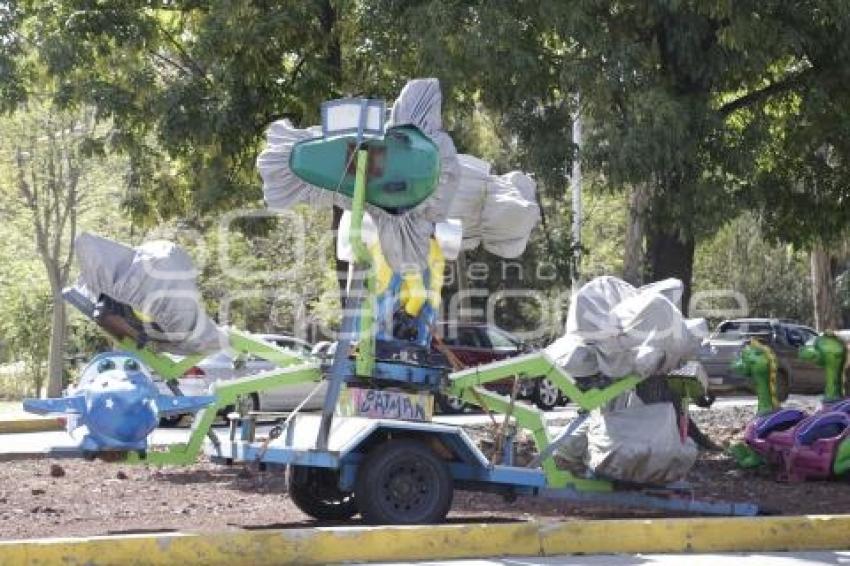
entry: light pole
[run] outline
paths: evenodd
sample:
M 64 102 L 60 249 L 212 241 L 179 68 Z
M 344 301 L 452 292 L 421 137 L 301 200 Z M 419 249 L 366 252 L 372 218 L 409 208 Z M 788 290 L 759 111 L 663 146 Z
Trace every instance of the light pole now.
M 580 99 L 578 94 L 575 94 L 575 110 L 572 129 L 572 140 L 577 152 L 573 155 L 570 183 L 572 202 L 572 252 L 571 277 L 573 289 L 577 290 L 580 280 L 581 242 L 582 215 L 581 174 L 581 164 L 580 160 L 581 150 L 581 134 Z

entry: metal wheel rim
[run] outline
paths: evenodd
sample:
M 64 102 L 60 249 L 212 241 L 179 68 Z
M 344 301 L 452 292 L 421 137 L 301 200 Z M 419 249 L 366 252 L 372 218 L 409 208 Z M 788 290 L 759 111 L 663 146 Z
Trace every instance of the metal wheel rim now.
M 539 392 L 540 399 L 543 404 L 554 406 L 557 402 L 559 395 L 559 390 L 551 380 L 545 378 L 540 381 Z
M 458 397 L 454 396 L 448 396 L 448 395 L 444 398 L 446 399 L 446 403 L 450 408 L 454 410 L 459 411 L 463 410 L 465 402 Z
M 396 462 L 387 468 L 381 476 L 378 488 L 380 505 L 393 515 L 400 517 L 418 516 L 426 512 L 432 504 L 432 500 L 439 489 L 437 476 L 429 465 L 412 458 L 406 458 Z

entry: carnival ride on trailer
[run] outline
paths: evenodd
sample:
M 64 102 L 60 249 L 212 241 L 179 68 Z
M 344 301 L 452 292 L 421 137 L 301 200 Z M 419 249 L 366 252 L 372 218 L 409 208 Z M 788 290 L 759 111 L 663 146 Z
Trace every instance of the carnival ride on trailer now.
M 528 495 L 614 506 L 648 507 L 677 512 L 726 515 L 755 515 L 759 509 L 753 504 L 695 500 L 687 489 L 628 485 L 575 474 L 556 465 L 555 452 L 595 410 L 636 387 L 642 379 L 634 375 L 584 388 L 542 351 L 471 368 L 450 370 L 423 353 L 422 336 L 429 340 L 436 308 L 400 313 L 392 324 L 405 338 L 375 330 L 377 312 L 386 293 L 399 291 L 381 281 L 381 255 L 363 242 L 364 204 L 382 190 L 396 207 L 418 202 L 433 188 L 439 169 L 435 146 L 415 126 L 383 130 L 383 121 L 371 137 L 364 136 L 363 117 L 372 103 L 363 101 L 360 127 L 350 134 L 311 139 L 292 160 L 293 171 L 320 183 L 320 177 L 345 179 L 329 190 L 351 191 L 351 227 L 347 238 L 353 252 L 356 272 L 366 275 L 351 279 L 338 346 L 327 376 L 328 386 L 322 412 L 316 416 L 293 411 L 264 438 L 256 435 L 258 414 L 232 414 L 228 438 L 222 438 L 211 427 L 219 410 L 235 405 L 239 396 L 291 384 L 322 381 L 324 372 L 316 361 L 281 349 L 247 333 L 224 328 L 230 349 L 271 361 L 279 369 L 212 385 L 210 392 L 216 401 L 195 415 L 189 442 L 165 449 L 125 452 L 123 460 L 156 464 L 187 464 L 195 461 L 202 449 L 215 463 L 259 463 L 271 469 L 289 469 L 289 491 L 297 507 L 317 519 L 346 520 L 359 512 L 367 522 L 398 524 L 439 522 L 448 514 L 454 489 L 496 492 L 508 497 Z M 177 378 L 205 354 L 191 355 L 177 361 L 161 352 L 132 310 L 104 296 L 96 304 L 72 288 L 65 297 L 117 341 L 119 348 L 134 354 L 176 389 Z M 541 410 L 483 388 L 486 383 L 507 378 L 519 380 L 549 378 L 579 409 L 578 416 L 556 435 L 551 437 Z M 435 394 L 453 395 L 504 419 L 498 429 L 498 449 L 488 458 L 460 426 L 430 422 Z M 525 466 L 516 465 L 515 441 L 520 428 L 533 437 L 537 455 Z M 687 402 L 700 392 L 700 384 L 693 376 L 680 375 L 669 378 Z M 415 188 L 409 204 L 404 201 L 407 188 Z M 329 173 L 327 163 L 338 163 Z

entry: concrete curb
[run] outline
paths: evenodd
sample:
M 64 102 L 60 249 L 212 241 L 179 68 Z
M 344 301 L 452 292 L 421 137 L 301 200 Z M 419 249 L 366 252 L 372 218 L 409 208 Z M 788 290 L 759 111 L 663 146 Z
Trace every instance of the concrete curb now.
M 848 548 L 850 544 L 850 515 L 814 516 L 574 521 L 372 527 L 324 527 L 261 531 L 232 531 L 210 534 L 169 533 L 78 538 L 0 541 L 0 562 L 3 566 L 62 564 L 69 566 L 201 564 L 212 565 L 252 564 L 257 566 L 287 564 L 321 564 L 347 562 L 435 560 L 503 556 L 549 556 L 573 554 L 753 551 L 783 551 Z
M 0 420 L 0 434 L 23 433 L 44 432 L 64 430 L 65 426 L 64 420 L 59 418 L 43 417 L 38 418 L 27 418 L 4 420 Z

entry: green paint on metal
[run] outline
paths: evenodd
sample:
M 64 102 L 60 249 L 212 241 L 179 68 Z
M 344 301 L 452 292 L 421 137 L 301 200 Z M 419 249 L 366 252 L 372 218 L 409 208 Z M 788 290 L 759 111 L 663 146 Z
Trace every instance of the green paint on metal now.
M 138 347 L 134 340 L 126 338 L 117 342 L 120 348 L 135 355 L 148 367 L 155 373 L 164 379 L 173 382 L 183 375 L 189 369 L 202 360 L 206 356 L 203 354 L 194 354 L 177 360 L 165 354 L 159 353 L 148 347 Z
M 825 385 L 823 403 L 831 403 L 845 398 L 844 383 L 844 371 L 847 355 L 846 344 L 832 333 L 827 332 L 815 338 L 814 343 L 800 347 L 799 358 L 824 368 L 825 378 Z
M 318 366 L 311 363 L 302 356 L 278 347 L 250 334 L 228 329 L 228 338 L 232 347 L 241 354 L 251 354 L 266 360 L 281 368 L 260 374 L 214 383 L 210 393 L 216 396 L 216 402 L 195 415 L 188 443 L 171 445 L 164 450 L 153 450 L 144 455 L 129 453 L 126 458 L 127 463 L 143 463 L 157 465 L 187 465 L 195 462 L 203 447 L 204 439 L 209 436 L 217 415 L 222 409 L 236 404 L 239 397 L 283 386 L 309 382 L 319 382 L 323 376 Z M 203 354 L 193 355 L 177 362 L 165 354 L 155 352 L 147 348 L 138 348 L 130 341 L 121 341 L 121 347 L 136 354 L 150 367 L 160 375 L 175 379 L 202 358 Z
M 375 363 L 374 358 L 375 346 L 373 300 L 376 289 L 374 267 L 371 260 L 371 256 L 362 239 L 362 224 L 366 191 L 367 166 L 369 162 L 369 154 L 367 150 L 359 149 L 357 153 L 355 185 L 352 202 L 351 223 L 349 234 L 349 240 L 357 265 L 366 267 L 367 272 L 366 279 L 367 297 L 361 304 L 359 315 L 358 344 L 356 361 L 355 366 L 357 375 L 364 377 L 369 377 L 373 375 Z
M 625 376 L 603 389 L 593 388 L 583 390 L 578 387 L 573 378 L 541 351 L 488 365 L 453 373 L 449 377 L 450 384 L 448 393 L 459 397 L 465 388 L 482 385 L 516 375 L 521 379 L 547 378 L 557 385 L 562 392 L 572 401 L 588 411 L 599 407 L 628 391 L 634 389 L 641 380 L 638 376 Z
M 274 364 L 279 367 L 287 367 L 296 364 L 300 364 L 306 362 L 303 356 L 292 351 L 283 349 L 273 344 L 252 336 L 251 334 L 232 329 L 227 330 L 230 346 L 240 354 L 250 354 L 258 356 Z
M 614 488 L 609 481 L 580 478 L 568 471 L 558 469 L 553 457 L 551 456 L 542 461 L 542 465 L 546 478 L 548 487 L 557 488 L 572 486 L 581 491 L 610 491 Z M 512 408 L 512 413 L 519 427 L 529 431 L 534 439 L 537 452 L 541 453 L 549 446 L 550 442 L 544 419 L 543 412 L 535 407 L 515 403 Z M 465 401 L 505 415 L 511 408 L 510 398 L 503 396 L 479 386 L 465 387 L 457 393 Z
M 511 409 L 510 399 L 484 389 L 482 385 L 516 375 L 521 379 L 548 378 L 566 395 L 583 409 L 590 410 L 598 408 L 624 393 L 633 389 L 640 381 L 639 376 L 627 376 L 602 389 L 595 388 L 580 390 L 573 378 L 542 352 L 499 362 L 450 374 L 447 393 L 460 397 L 465 401 L 504 414 Z M 558 488 L 572 486 L 581 491 L 609 491 L 613 489 L 612 484 L 606 481 L 580 478 L 568 471 L 558 469 L 552 456 L 542 462 L 548 487 Z M 539 409 L 521 404 L 514 404 L 512 411 L 518 425 L 532 434 L 538 453 L 542 453 L 550 444 L 543 414 Z
M 432 194 L 437 184 L 440 172 L 439 150 L 432 140 L 414 126 L 405 125 L 387 129 L 384 138 L 367 140 L 362 144 L 369 155 L 368 177 L 365 188 L 365 201 L 385 209 L 410 208 L 420 203 Z M 352 154 L 357 148 L 355 136 L 342 136 L 330 138 L 316 138 L 296 143 L 290 156 L 290 168 L 298 177 L 311 184 L 352 197 L 355 191 L 356 176 L 351 167 Z

